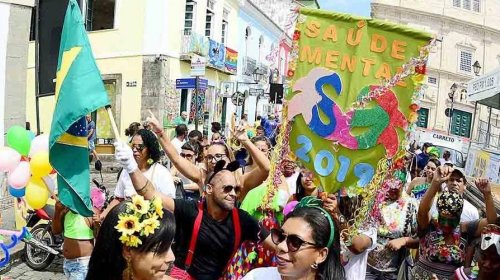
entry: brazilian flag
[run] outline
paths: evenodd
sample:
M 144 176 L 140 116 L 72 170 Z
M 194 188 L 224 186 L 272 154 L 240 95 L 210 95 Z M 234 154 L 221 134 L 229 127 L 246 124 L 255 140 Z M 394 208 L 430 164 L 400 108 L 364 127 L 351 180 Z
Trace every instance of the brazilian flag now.
M 91 49 L 78 4 L 75 0 L 69 0 L 62 31 L 56 78 L 56 97 L 57 101 L 52 120 L 49 142 L 50 149 L 49 153 L 50 163 L 57 172 L 58 192 L 59 199 L 64 205 L 80 215 L 89 217 L 93 215 L 90 194 L 90 180 L 89 157 L 86 123 L 85 116 L 102 107 L 106 106 L 110 103 Z

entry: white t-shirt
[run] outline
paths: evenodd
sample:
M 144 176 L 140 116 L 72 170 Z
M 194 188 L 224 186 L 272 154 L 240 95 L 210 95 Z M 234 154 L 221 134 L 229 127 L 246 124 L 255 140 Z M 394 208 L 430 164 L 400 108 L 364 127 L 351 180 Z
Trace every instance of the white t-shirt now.
M 475 221 L 479 219 L 479 213 L 477 208 L 473 206 L 470 202 L 464 199 L 464 203 L 462 213 L 460 218 L 460 222 L 468 222 Z M 436 204 L 437 199 L 436 198 L 433 202 L 430 212 L 431 212 L 431 217 L 435 219 L 439 218 L 438 217 L 438 212 Z
M 277 267 L 265 267 L 261 268 L 257 268 L 252 270 L 245 275 L 242 279 L 243 280 L 282 280 L 281 276 L 278 271 Z
M 354 280 L 365 279 L 367 265 L 368 253 L 377 247 L 377 229 L 371 228 L 367 230 L 359 230 L 359 233 L 368 236 L 372 241 L 371 246 L 361 254 L 355 255 L 347 248 L 343 253 L 343 259 L 348 259 L 348 263 L 344 267 L 346 275 L 346 280 Z
M 157 190 L 162 193 L 172 198 L 175 198 L 176 189 L 174 184 L 173 179 L 168 169 L 158 163 L 154 163 L 147 171 L 143 173 L 146 178 L 152 182 Z M 117 185 L 114 192 L 114 195 L 119 198 L 128 198 L 135 194 L 137 194 L 128 173 L 122 170 Z
M 297 178 L 299 175 L 301 173 L 296 171 L 292 176 L 285 178 L 286 181 L 288 185 L 289 191 L 290 196 L 296 193 L 296 186 Z
M 179 155 L 182 151 L 182 147 L 185 143 L 185 141 L 181 141 L 176 137 L 175 137 L 171 140 L 172 146 L 173 144 L 176 149 Z

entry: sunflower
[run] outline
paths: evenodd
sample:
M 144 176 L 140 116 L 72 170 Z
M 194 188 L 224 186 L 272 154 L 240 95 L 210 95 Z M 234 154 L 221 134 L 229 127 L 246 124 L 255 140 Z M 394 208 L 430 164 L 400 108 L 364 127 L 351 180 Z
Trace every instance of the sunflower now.
M 134 195 L 132 198 L 131 208 L 133 211 L 142 215 L 147 213 L 148 211 L 150 206 L 150 202 L 149 201 L 144 199 L 143 197 L 138 195 Z
M 131 235 L 135 233 L 136 232 L 140 231 L 140 223 L 138 217 L 131 215 L 123 214 L 119 216 L 119 220 L 117 225 L 115 227 L 118 231 L 124 235 Z
M 145 219 L 141 224 L 142 229 L 141 231 L 141 235 L 148 236 L 154 233 L 155 229 L 159 228 L 160 224 L 158 218 L 159 217 L 155 214 L 154 214 L 149 218 Z
M 139 237 L 138 237 L 134 235 L 122 235 L 119 239 L 122 243 L 129 247 L 137 247 L 142 244 L 142 242 Z
M 161 219 L 163 216 L 163 206 L 161 200 L 159 198 L 155 197 L 154 199 L 153 197 L 152 203 L 154 207 L 156 213 Z

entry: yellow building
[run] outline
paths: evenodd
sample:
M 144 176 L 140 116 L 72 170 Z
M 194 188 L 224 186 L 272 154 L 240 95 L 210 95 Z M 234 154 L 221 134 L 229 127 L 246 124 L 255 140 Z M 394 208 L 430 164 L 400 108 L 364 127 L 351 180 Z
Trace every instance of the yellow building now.
M 191 90 L 184 92 L 175 89 L 175 79 L 190 77 L 190 63 L 189 59 L 192 52 L 189 43 L 200 34 L 202 38 L 208 37 L 218 42 L 224 41 L 226 46 L 235 46 L 236 37 L 231 34 L 237 30 L 237 13 L 238 5 L 236 0 L 216 1 L 209 0 L 181 1 L 148 0 L 138 1 L 108 0 L 98 1 L 86 1 L 82 4 L 89 37 L 94 54 L 110 97 L 121 138 L 125 138 L 125 130 L 131 122 L 146 120 L 148 110 L 152 111 L 161 119 L 170 120 L 179 114 L 180 109 L 189 109 Z M 26 118 L 34 127 L 36 124 L 35 75 L 35 43 L 30 41 L 27 70 L 26 109 Z M 207 67 L 205 77 L 208 81 L 207 100 L 208 105 L 204 110 L 212 113 L 211 118 L 216 110 L 221 110 L 217 107 L 216 96 L 223 82 L 232 78 L 225 69 L 216 70 L 215 67 Z M 55 102 L 54 95 L 39 98 L 41 132 L 49 133 Z M 98 113 L 94 115 L 97 126 L 98 149 L 106 146 L 113 137 L 106 117 Z M 191 21 L 191 28 L 185 28 L 185 21 Z

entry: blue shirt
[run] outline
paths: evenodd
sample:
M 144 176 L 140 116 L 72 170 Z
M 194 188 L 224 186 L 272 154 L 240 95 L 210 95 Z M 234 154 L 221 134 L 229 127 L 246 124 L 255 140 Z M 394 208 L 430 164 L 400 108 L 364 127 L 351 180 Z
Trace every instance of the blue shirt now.
M 95 121 L 91 121 L 87 123 L 87 131 L 88 133 L 91 129 L 92 130 L 92 134 L 88 136 L 88 140 L 90 141 L 94 141 L 96 138 L 96 126 L 94 122 Z

